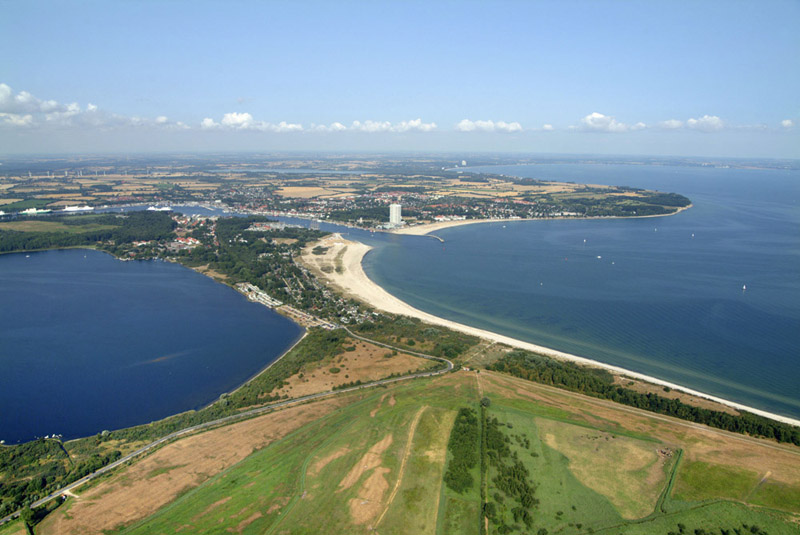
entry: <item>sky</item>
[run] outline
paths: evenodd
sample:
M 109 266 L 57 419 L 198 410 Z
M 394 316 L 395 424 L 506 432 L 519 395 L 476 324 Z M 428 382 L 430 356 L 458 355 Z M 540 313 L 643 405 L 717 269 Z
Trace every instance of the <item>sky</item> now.
M 85 1 L 0 0 L 0 154 L 204 151 L 349 151 L 500 152 L 800 158 L 800 1 L 606 1 L 342 1 Z

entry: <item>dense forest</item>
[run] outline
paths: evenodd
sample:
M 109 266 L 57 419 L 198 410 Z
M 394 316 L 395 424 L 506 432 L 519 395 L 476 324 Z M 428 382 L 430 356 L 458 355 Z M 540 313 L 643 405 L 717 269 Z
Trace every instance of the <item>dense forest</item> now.
M 161 240 L 171 236 L 176 225 L 169 215 L 163 212 L 145 211 L 136 211 L 123 214 L 103 214 L 84 216 L 59 216 L 28 218 L 18 218 L 13 222 L 18 223 L 29 221 L 37 223 L 52 223 L 65 230 L 37 232 L 25 232 L 13 230 L 0 230 L 0 252 L 27 251 L 45 249 L 85 246 L 93 246 L 105 242 L 112 242 L 117 245 L 140 241 Z

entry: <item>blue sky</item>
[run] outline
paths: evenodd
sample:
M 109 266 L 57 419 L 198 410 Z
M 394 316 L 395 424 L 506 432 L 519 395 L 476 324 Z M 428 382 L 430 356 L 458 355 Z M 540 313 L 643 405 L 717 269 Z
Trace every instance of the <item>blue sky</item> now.
M 772 157 L 800 157 L 800 1 L 731 2 L 675 1 L 314 2 L 180 1 L 53 2 L 0 0 L 0 153 L 207 150 L 304 150 L 489 151 Z

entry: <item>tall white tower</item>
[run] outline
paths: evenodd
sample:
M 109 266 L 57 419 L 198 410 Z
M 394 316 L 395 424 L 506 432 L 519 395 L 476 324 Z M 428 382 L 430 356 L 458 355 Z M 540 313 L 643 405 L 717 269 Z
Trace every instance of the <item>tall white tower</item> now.
M 390 224 L 398 225 L 402 223 L 401 209 L 401 205 L 392 203 L 389 208 L 389 220 Z

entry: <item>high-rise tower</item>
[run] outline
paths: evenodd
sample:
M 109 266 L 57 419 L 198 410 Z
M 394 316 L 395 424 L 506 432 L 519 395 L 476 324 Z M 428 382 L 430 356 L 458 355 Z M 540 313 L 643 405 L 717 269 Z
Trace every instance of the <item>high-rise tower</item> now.
M 401 205 L 393 203 L 394 204 L 390 204 L 389 211 L 389 220 L 390 224 L 396 225 L 400 225 L 402 221 L 401 210 Z

